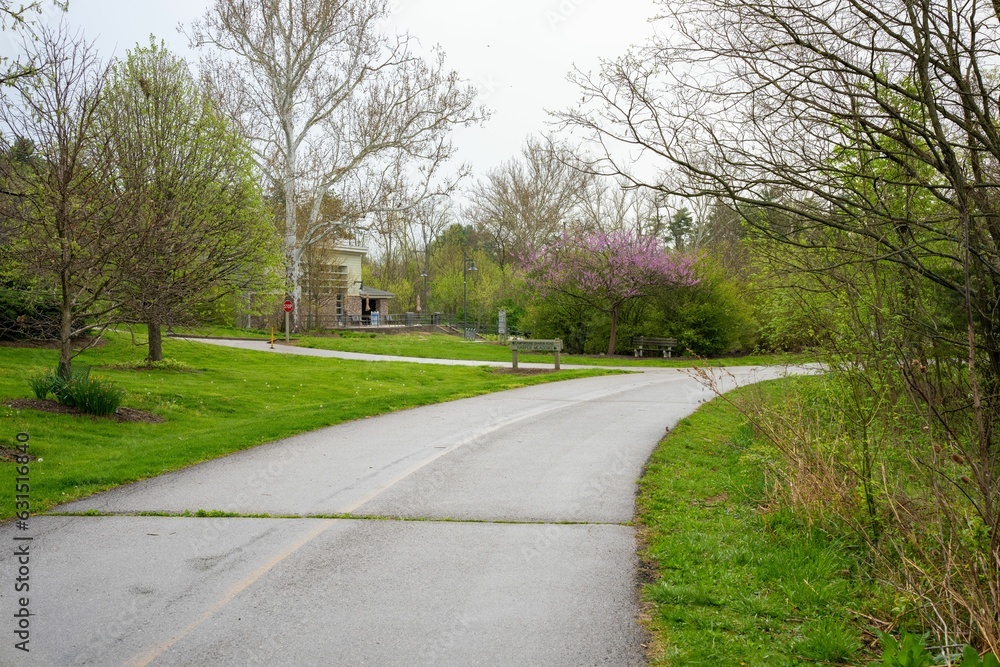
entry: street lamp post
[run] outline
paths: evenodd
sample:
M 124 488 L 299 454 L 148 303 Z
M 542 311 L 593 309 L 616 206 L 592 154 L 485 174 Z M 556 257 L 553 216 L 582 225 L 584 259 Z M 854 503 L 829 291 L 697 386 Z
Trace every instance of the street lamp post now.
M 424 266 L 421 274 L 420 274 L 423 280 L 423 310 L 430 314 L 428 299 L 427 283 L 429 266 L 429 251 L 426 246 L 423 252 L 424 256 Z
M 465 335 L 465 331 L 467 328 L 467 271 L 476 271 L 477 269 L 472 258 L 467 258 L 465 248 L 463 248 L 463 336 Z
M 430 311 L 429 306 L 427 300 L 427 279 L 428 275 L 426 269 L 420 274 L 423 279 L 423 309 L 428 312 Z

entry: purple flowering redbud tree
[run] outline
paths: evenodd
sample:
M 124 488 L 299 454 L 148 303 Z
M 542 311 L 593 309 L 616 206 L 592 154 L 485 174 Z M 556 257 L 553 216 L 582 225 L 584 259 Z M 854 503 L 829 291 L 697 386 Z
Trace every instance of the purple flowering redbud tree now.
M 568 231 L 548 247 L 533 254 L 526 262 L 529 278 L 543 295 L 562 293 L 609 315 L 611 322 L 608 354 L 614 354 L 619 315 L 623 306 L 632 300 L 648 296 L 659 289 L 670 286 L 695 286 L 698 282 L 694 270 L 696 260 L 693 256 L 669 253 L 658 239 L 623 230 L 611 232 L 597 231 L 592 232 Z

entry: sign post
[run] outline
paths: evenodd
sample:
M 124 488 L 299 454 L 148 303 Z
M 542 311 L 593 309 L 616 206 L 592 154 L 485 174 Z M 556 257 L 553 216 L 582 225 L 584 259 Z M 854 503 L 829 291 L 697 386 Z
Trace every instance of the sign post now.
M 285 300 L 283 304 L 283 308 L 285 313 L 285 333 L 286 343 L 290 342 L 289 336 L 290 326 L 290 315 L 293 310 L 294 305 L 293 301 L 289 300 Z

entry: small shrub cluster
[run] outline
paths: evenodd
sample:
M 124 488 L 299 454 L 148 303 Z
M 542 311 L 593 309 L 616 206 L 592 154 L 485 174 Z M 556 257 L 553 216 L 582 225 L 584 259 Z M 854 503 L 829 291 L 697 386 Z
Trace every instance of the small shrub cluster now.
M 28 378 L 28 383 L 35 397 L 39 399 L 45 399 L 51 393 L 53 393 L 57 385 L 58 379 L 55 373 L 51 372 L 39 373 Z
M 49 371 L 29 377 L 28 383 L 37 399 L 46 399 L 50 393 L 61 404 L 78 408 L 82 412 L 99 416 L 109 416 L 114 414 L 123 402 L 126 392 L 121 388 L 108 381 L 90 377 L 88 369 L 82 372 L 76 372 L 68 379 L 60 377 L 56 372 Z

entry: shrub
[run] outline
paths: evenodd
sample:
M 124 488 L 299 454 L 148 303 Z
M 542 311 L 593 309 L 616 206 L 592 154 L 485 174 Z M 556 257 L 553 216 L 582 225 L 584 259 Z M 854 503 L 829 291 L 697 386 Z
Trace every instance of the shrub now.
M 894 584 L 898 593 L 893 623 L 924 629 L 934 637 L 970 643 L 996 653 L 1000 640 L 996 611 L 1000 607 L 995 575 L 998 554 L 989 525 L 978 512 L 986 496 L 974 486 L 970 450 L 962 447 L 976 427 L 972 419 L 951 418 L 959 437 L 943 435 L 919 411 L 911 397 L 901 390 L 900 368 L 887 365 L 844 364 L 838 371 L 821 378 L 799 378 L 788 384 L 788 394 L 779 400 L 745 400 L 741 407 L 757 427 L 771 492 L 766 505 L 773 508 L 788 507 L 831 534 L 855 544 L 857 559 L 869 577 Z M 887 643 L 887 667 L 920 667 L 924 659 L 919 639 L 908 638 L 898 646 Z M 961 371 L 939 360 L 933 371 L 939 379 Z M 980 665 L 970 656 L 963 656 L 961 665 Z
M 39 399 L 45 399 L 48 395 L 54 391 L 60 380 L 55 373 L 51 371 L 45 371 L 29 377 L 27 381 L 35 397 Z
M 70 379 L 60 378 L 56 371 L 48 371 L 34 375 L 27 380 L 36 398 L 44 399 L 51 393 L 59 404 L 76 407 L 83 412 L 100 416 L 108 416 L 114 414 L 125 398 L 125 391 L 110 382 L 90 377 L 90 368 L 85 366 L 74 367 Z
M 84 379 L 89 378 L 90 366 L 77 366 L 72 369 L 70 381 L 60 378 L 57 370 L 41 372 L 29 377 L 27 381 L 37 399 L 45 399 L 51 392 L 58 401 L 65 385 L 69 382 L 79 379 Z
M 698 275 L 701 281 L 696 287 L 666 290 L 655 299 L 656 313 L 639 333 L 646 335 L 675 337 L 678 341 L 680 350 L 690 350 L 701 356 L 718 356 L 753 349 L 757 343 L 757 323 L 754 318 L 746 290 L 735 281 L 725 277 L 724 270 L 706 257 L 699 265 Z
M 111 382 L 89 377 L 74 377 L 62 383 L 55 392 L 57 401 L 65 405 L 74 406 L 85 413 L 101 416 L 109 416 L 115 413 L 125 397 L 125 391 Z

